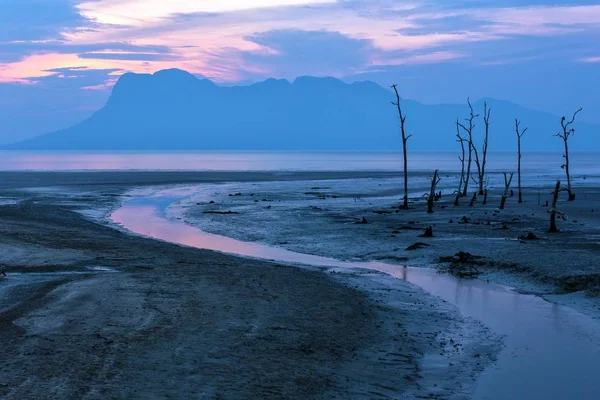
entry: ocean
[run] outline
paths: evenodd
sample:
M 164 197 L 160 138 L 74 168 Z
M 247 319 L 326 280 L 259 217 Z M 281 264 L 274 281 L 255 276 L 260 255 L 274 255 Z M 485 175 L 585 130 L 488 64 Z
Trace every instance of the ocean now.
M 231 151 L 217 152 L 49 152 L 37 152 L 3 151 L 0 155 L 0 171 L 203 171 L 397 171 L 402 172 L 402 155 L 398 152 L 235 152 Z M 460 163 L 457 152 L 409 152 L 409 172 L 429 172 L 437 169 L 442 173 L 450 173 L 460 171 Z M 524 173 L 548 177 L 561 177 L 565 172 L 560 168 L 563 163 L 562 153 L 523 153 L 522 166 Z M 571 156 L 571 172 L 574 177 L 600 176 L 600 152 L 573 152 Z M 487 170 L 491 172 L 516 172 L 517 166 L 516 152 L 489 152 Z M 476 168 L 473 162 L 472 170 Z

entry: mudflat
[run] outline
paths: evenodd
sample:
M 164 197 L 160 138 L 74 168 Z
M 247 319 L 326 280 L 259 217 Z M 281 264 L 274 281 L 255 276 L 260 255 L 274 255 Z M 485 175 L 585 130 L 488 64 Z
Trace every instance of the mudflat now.
M 453 188 L 457 186 L 457 176 L 445 173 L 439 187 L 444 193 L 431 214 L 427 213 L 426 198 L 422 195 L 428 192 L 428 180 L 423 177 L 411 177 L 411 199 L 409 210 L 399 210 L 401 179 L 375 176 L 367 179 L 333 179 L 325 181 L 300 181 L 275 184 L 270 182 L 256 183 L 236 183 L 208 186 L 197 194 L 172 205 L 167 211 L 168 217 L 181 219 L 208 232 L 285 248 L 294 251 L 350 261 L 381 261 L 397 265 L 434 267 L 467 279 L 476 277 L 515 287 L 521 292 L 537 294 L 549 300 L 573 307 L 593 318 L 600 317 L 600 189 L 593 181 L 598 177 L 588 177 L 586 185 L 575 186 L 576 201 L 568 202 L 565 193 L 561 193 L 557 208 L 566 217 L 557 221 L 560 232 L 549 233 L 549 211 L 552 195 L 552 179 L 524 188 L 524 203 L 518 204 L 515 188 L 513 197 L 509 197 L 503 210 L 499 209 L 501 188 L 491 188 L 485 205 L 481 196 L 470 206 L 472 193 L 466 198 L 461 198 L 458 206 L 454 206 Z M 428 226 L 433 228 L 433 237 L 421 237 Z M 205 211 L 231 211 L 230 215 L 209 214 Z M 502 177 L 492 174 L 493 179 L 500 181 Z
M 0 262 L 7 277 L 0 278 L 0 396 L 7 399 L 186 398 L 397 398 L 419 396 L 469 398 L 475 378 L 497 351 L 497 339 L 476 322 L 465 319 L 453 308 L 407 283 L 393 284 L 381 275 L 366 277 L 358 271 L 329 276 L 316 269 L 302 269 L 188 248 L 127 234 L 84 217 L 92 211 L 101 214 L 118 205 L 120 195 L 135 186 L 230 181 L 321 179 L 319 174 L 296 176 L 292 174 L 220 175 L 180 173 L 3 173 L 0 212 Z M 442 356 L 434 363 L 425 362 L 433 354 Z M 351 173 L 332 176 L 346 179 Z

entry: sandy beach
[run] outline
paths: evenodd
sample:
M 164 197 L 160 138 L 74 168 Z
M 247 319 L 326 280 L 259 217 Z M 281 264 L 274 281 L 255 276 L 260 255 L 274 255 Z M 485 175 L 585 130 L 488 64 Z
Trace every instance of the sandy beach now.
M 0 262 L 7 277 L 0 278 L 0 338 L 2 345 L 0 376 L 0 397 L 9 399 L 42 398 L 375 398 L 469 398 L 477 375 L 492 361 L 500 346 L 499 338 L 475 321 L 461 316 L 454 308 L 410 284 L 394 282 L 382 275 L 351 272 L 331 276 L 317 269 L 303 269 L 188 248 L 123 233 L 97 221 L 120 204 L 120 197 L 129 189 L 146 185 L 193 184 L 227 181 L 320 180 L 320 174 L 277 174 L 109 173 L 3 173 L 0 212 Z M 364 173 L 328 174 L 327 178 L 365 178 Z

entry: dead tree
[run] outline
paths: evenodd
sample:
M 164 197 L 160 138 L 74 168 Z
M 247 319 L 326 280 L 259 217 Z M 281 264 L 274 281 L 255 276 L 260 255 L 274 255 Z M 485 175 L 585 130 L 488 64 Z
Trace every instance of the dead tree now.
M 461 146 L 462 155 L 458 157 L 461 162 L 461 172 L 458 190 L 455 197 L 454 206 L 459 206 L 459 200 L 462 195 L 463 188 L 463 184 L 465 181 L 465 148 L 464 144 L 465 140 L 460 134 L 460 124 L 458 120 L 456 122 L 457 135 L 456 133 L 457 138 L 457 142 L 459 142 Z
M 575 195 L 572 191 L 570 173 L 569 153 L 568 144 L 568 140 L 570 136 L 575 134 L 575 130 L 571 126 L 575 121 L 577 114 L 583 110 L 580 107 L 573 115 L 572 119 L 568 122 L 566 122 L 566 117 L 562 116 L 561 122 L 562 132 L 555 135 L 559 137 L 564 141 L 565 153 L 562 155 L 566 162 L 560 167 L 565 169 L 567 181 L 567 186 L 566 190 L 568 193 L 568 201 L 575 201 Z
M 474 192 L 470 202 L 469 206 L 472 207 L 474 206 L 477 199 L 477 192 Z
M 471 138 L 471 144 L 473 147 L 477 169 L 478 177 L 477 182 L 478 194 L 483 196 L 484 192 L 485 170 L 487 161 L 488 143 L 491 112 L 491 110 L 487 106 L 487 102 L 484 102 L 484 114 L 483 118 L 485 126 L 485 132 L 482 150 L 482 157 L 480 162 L 479 154 Z
M 404 173 L 404 191 L 403 204 L 402 208 L 408 209 L 408 172 L 407 149 L 407 140 L 413 135 L 407 135 L 405 129 L 405 125 L 406 117 L 403 113 L 401 107 L 400 100 L 400 96 L 397 87 L 397 83 L 392 86 L 396 96 L 396 102 L 392 102 L 393 105 L 397 107 L 397 111 L 399 116 L 400 122 L 402 139 L 403 151 Z
M 488 178 L 486 178 L 484 183 L 483 198 L 482 205 L 487 205 L 487 201 L 489 190 L 490 180 L 489 176 Z
M 558 229 L 556 225 L 556 208 L 560 190 L 560 180 L 556 182 L 555 188 L 553 193 L 552 206 L 550 210 L 549 209 L 550 215 L 550 225 L 549 232 L 554 233 L 558 232 Z
M 436 188 L 441 179 L 438 175 L 438 170 L 435 170 L 432 180 L 431 185 L 430 192 L 428 196 L 427 205 L 427 214 L 428 212 L 430 214 L 434 212 L 434 204 L 437 196 L 436 195 Z
M 518 203 L 521 204 L 523 203 L 522 195 L 521 172 L 521 161 L 522 157 L 521 146 L 521 139 L 525 134 L 528 128 L 526 128 L 521 131 L 520 128 L 520 122 L 515 118 L 515 126 L 518 142 L 518 149 L 517 147 L 518 155 L 518 172 L 517 170 L 518 176 Z
M 514 173 L 510 172 L 510 177 L 508 177 L 506 172 L 503 172 L 504 176 L 505 188 L 502 194 L 500 207 L 499 207 L 501 210 L 505 208 L 505 204 L 506 200 L 510 193 L 510 188 L 512 181 Z
M 468 122 L 468 126 L 463 125 L 459 122 L 457 122 L 460 127 L 466 132 L 468 136 L 466 140 L 469 142 L 468 155 L 467 168 L 465 182 L 463 190 L 463 197 L 466 197 L 468 194 L 468 189 L 469 181 L 471 177 L 471 167 L 473 159 L 473 150 L 478 159 L 477 151 L 474 145 L 473 137 L 474 123 L 475 118 L 479 116 L 478 114 L 474 114 L 473 108 L 469 98 L 468 97 L 467 102 L 470 110 L 470 114 L 469 118 L 464 119 Z

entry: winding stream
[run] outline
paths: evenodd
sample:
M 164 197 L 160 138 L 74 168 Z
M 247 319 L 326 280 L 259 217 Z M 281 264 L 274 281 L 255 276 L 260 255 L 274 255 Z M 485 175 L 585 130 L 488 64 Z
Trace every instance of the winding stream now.
M 130 199 L 111 214 L 111 221 L 134 233 L 179 244 L 241 256 L 287 263 L 336 268 L 363 268 L 380 271 L 412 283 L 458 307 L 462 314 L 480 320 L 493 331 L 504 336 L 505 347 L 498 356 L 498 360 L 480 376 L 473 399 L 597 399 L 600 392 L 600 321 L 592 319 L 569 308 L 548 302 L 536 296 L 520 294 L 507 287 L 478 280 L 462 280 L 449 275 L 439 274 L 433 269 L 406 267 L 378 262 L 346 262 L 330 258 L 298 253 L 257 243 L 250 243 L 208 233 L 179 221 L 167 219 L 164 212 L 169 205 L 194 193 L 192 189 L 185 191 L 162 190 Z

